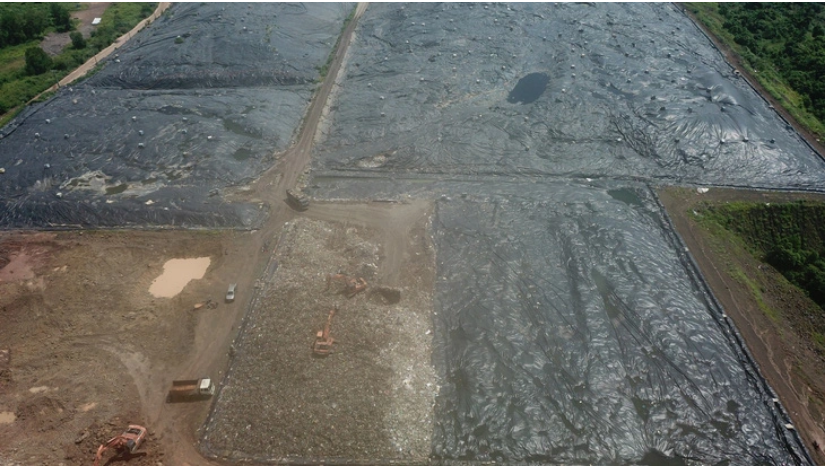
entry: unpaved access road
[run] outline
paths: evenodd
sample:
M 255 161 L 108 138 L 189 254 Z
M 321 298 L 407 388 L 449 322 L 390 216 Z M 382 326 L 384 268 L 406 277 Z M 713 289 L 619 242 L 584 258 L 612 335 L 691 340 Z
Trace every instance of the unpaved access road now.
M 310 160 L 313 138 L 356 23 L 367 4 L 359 4 L 354 20 L 345 29 L 326 78 L 310 106 L 295 145 L 280 157 L 280 164 L 263 175 L 250 189 L 236 197 L 268 203 L 272 214 L 262 230 L 250 232 L 83 232 L 50 233 L 6 232 L 0 241 L 3 266 L 20 267 L 25 276 L 0 283 L 3 292 L 0 310 L 5 328 L 0 333 L 0 349 L 10 349 L 12 361 L 2 375 L 0 440 L 9 444 L 0 449 L 0 462 L 7 464 L 90 464 L 98 443 L 121 432 L 130 421 L 146 425 L 151 432 L 145 446 L 147 455 L 124 461 L 109 459 L 110 464 L 144 465 L 149 464 L 201 465 L 211 463 L 197 451 L 198 432 L 209 411 L 209 402 L 170 404 L 164 398 L 173 379 L 209 376 L 220 383 L 228 367 L 230 346 L 253 299 L 255 286 L 269 263 L 284 224 L 298 215 L 284 201 L 285 190 L 294 186 Z M 411 226 L 423 223 L 431 206 L 423 203 L 388 205 L 360 204 L 318 205 L 301 217 L 378 227 L 385 256 L 379 275 L 387 285 L 398 281 Z M 211 264 L 204 279 L 191 281 L 182 293 L 171 299 L 154 299 L 146 290 L 168 259 L 210 256 Z M 233 304 L 222 301 L 228 283 L 238 283 L 239 291 Z

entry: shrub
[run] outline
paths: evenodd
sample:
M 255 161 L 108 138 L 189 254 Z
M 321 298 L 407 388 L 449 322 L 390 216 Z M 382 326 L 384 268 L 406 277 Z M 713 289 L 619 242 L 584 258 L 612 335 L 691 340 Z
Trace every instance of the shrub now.
M 82 49 L 86 47 L 86 41 L 81 33 L 77 31 L 73 31 L 75 32 L 70 33 L 70 40 L 71 38 L 73 48 L 78 49 Z
M 37 46 L 25 49 L 25 71 L 27 75 L 38 75 L 44 73 L 50 69 L 52 65 L 52 61 L 48 54 L 41 48 Z

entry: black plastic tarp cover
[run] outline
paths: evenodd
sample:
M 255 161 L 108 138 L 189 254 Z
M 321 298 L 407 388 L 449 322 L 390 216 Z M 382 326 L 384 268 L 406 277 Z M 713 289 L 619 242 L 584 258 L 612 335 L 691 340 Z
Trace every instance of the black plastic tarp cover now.
M 437 199 L 433 230 L 437 254 L 434 359 L 442 383 L 434 414 L 433 455 L 438 458 L 570 464 L 694 463 L 707 464 L 810 464 L 807 453 L 741 343 L 730 322 L 716 306 L 648 185 L 677 183 L 823 190 L 823 161 L 732 69 L 704 36 L 676 6 L 665 4 L 507 4 L 372 4 L 360 21 L 332 118 L 314 161 L 312 196 L 324 199 L 403 200 L 414 198 Z
M 6 169 L 0 180 L 0 227 L 175 225 L 180 226 L 253 226 L 264 216 L 259 205 L 228 203 L 224 198 L 232 189 L 249 183 L 275 162 L 275 153 L 287 149 L 312 95 L 319 72 L 331 52 L 351 4 L 240 4 L 194 3 L 173 5 L 166 13 L 107 59 L 102 70 L 79 84 L 63 88 L 49 102 L 31 107 L 0 132 L 0 166 Z
M 488 177 L 472 183 L 464 179 L 425 180 L 362 178 L 322 179 L 315 191 L 318 197 L 364 199 L 371 195 L 386 199 L 424 198 L 437 200 L 432 230 L 437 254 L 433 359 L 442 382 L 434 413 L 433 455 L 440 459 L 571 464 L 801 464 L 809 460 L 795 432 L 786 428 L 788 417 L 777 410 L 772 393 L 737 340 L 732 324 L 714 305 L 648 186 L 637 182 L 520 180 L 513 182 Z
M 725 324 L 711 313 L 688 276 L 674 246 L 667 243 L 655 203 L 644 192 L 626 188 L 600 189 L 538 186 L 533 188 L 508 188 L 506 195 L 473 196 L 440 202 L 434 227 L 438 253 L 437 322 L 437 364 L 446 380 L 437 403 L 434 454 L 449 458 L 496 458 L 572 464 L 689 463 L 718 464 L 797 464 L 802 457 L 796 442 L 773 413 L 773 404 L 736 348 L 724 335 Z
M 431 4 L 372 4 L 362 18 L 349 56 L 347 77 L 337 103 L 336 118 L 323 145 L 317 167 L 322 170 L 387 169 L 398 175 L 413 173 L 480 175 L 552 175 L 579 178 L 627 178 L 687 183 L 823 190 L 823 161 L 734 70 L 708 40 L 677 7 L 670 4 L 609 3 Z

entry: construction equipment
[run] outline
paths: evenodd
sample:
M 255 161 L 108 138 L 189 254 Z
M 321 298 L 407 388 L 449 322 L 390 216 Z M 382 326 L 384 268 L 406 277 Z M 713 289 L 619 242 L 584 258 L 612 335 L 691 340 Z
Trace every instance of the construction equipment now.
M 366 289 L 368 285 L 364 279 L 360 277 L 359 278 L 351 277 L 338 273 L 340 274 L 327 274 L 326 281 L 326 290 L 330 289 L 332 281 L 342 281 L 344 284 L 344 288 L 342 292 L 344 293 L 346 297 L 351 298 Z
M 214 393 L 215 389 L 214 385 L 209 378 L 200 378 L 202 379 L 178 380 L 173 381 L 172 386 L 168 393 L 168 401 L 172 402 L 179 401 L 184 401 L 205 399 L 211 397 Z
M 334 340 L 330 334 L 332 320 L 334 316 L 338 311 L 338 307 L 335 307 L 330 310 L 327 321 L 323 330 L 317 332 L 315 340 L 312 347 L 313 353 L 315 356 L 325 357 L 331 353 L 332 344 L 334 343 Z
M 299 189 L 286 189 L 287 201 L 292 207 L 298 211 L 306 211 L 309 207 L 310 202 L 308 197 Z
M 145 427 L 137 425 L 130 424 L 127 430 L 120 435 L 111 439 L 107 442 L 98 448 L 94 462 L 94 465 L 99 465 L 101 459 L 104 453 L 107 449 L 114 449 L 120 455 L 126 454 L 131 455 L 135 453 L 141 445 L 146 437 L 147 431 Z

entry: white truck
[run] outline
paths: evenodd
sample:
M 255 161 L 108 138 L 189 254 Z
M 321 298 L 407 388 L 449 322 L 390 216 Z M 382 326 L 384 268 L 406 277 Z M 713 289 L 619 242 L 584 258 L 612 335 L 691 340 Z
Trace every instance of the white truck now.
M 168 394 L 169 402 L 207 399 L 213 395 L 215 391 L 214 384 L 210 378 L 183 380 L 174 380 Z

